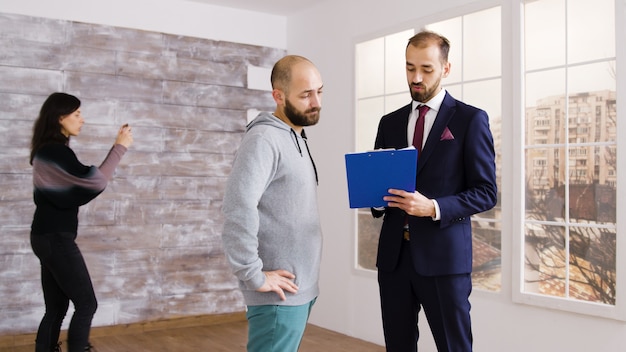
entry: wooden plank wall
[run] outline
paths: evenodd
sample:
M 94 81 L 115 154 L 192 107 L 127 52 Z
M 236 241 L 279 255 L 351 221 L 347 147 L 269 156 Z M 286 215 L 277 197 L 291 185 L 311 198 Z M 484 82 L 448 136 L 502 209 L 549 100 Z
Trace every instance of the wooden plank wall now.
M 208 314 L 220 314 L 241 311 L 244 306 L 234 278 L 227 267 L 221 247 L 220 235 L 222 224 L 220 209 L 225 181 L 245 126 L 248 109 L 273 110 L 274 105 L 269 92 L 247 88 L 247 65 L 269 68 L 285 54 L 284 50 L 107 26 L 0 13 L 0 227 L 0 335 L 34 332 L 43 313 L 43 299 L 40 286 L 39 264 L 30 247 L 29 234 L 33 211 L 31 169 L 28 159 L 32 125 L 45 98 L 54 91 L 64 91 L 80 97 L 86 122 L 80 135 L 70 142 L 82 163 L 99 165 L 113 142 L 118 128 L 123 122 L 132 124 L 135 142 L 120 164 L 112 181 L 102 195 L 81 209 L 78 241 L 90 269 L 99 302 L 94 327 Z

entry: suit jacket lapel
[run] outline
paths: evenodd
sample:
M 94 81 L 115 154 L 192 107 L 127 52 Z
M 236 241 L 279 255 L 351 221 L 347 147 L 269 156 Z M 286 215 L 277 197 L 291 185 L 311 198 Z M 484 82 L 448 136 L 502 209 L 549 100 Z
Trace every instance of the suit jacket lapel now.
M 406 130 L 409 123 L 409 119 L 411 112 L 412 103 L 407 104 L 401 109 L 397 111 L 397 115 L 398 119 L 392 120 L 395 121 L 392 127 L 394 141 L 397 141 L 395 148 L 400 149 L 408 147 L 410 145 L 406 137 Z
M 418 169 L 418 174 L 427 162 L 430 155 L 431 155 L 440 139 L 440 137 L 456 111 L 456 101 L 447 91 L 434 123 L 429 133 L 418 161 Z
M 402 142 L 397 144 L 400 146 L 398 149 L 408 147 L 409 145 L 407 138 L 407 133 L 408 123 L 411 112 L 412 107 L 412 103 L 410 103 L 403 107 L 398 113 L 401 118 L 400 123 L 397 129 L 395 127 L 394 130 L 398 132 L 397 139 Z

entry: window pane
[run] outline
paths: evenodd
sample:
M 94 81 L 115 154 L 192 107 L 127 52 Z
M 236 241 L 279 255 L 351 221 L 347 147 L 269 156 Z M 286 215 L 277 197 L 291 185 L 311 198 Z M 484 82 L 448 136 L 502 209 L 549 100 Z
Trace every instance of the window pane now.
M 356 150 L 359 151 L 372 150 L 374 147 L 374 143 L 380 118 L 383 114 L 384 110 L 384 99 L 383 97 L 360 100 L 357 102 L 356 113 L 357 118 L 356 125 Z
M 526 111 L 525 121 L 526 209 L 525 266 L 524 279 L 526 291 L 576 300 L 610 304 L 615 304 L 616 256 L 615 228 L 616 216 L 616 129 L 616 76 L 614 20 L 614 0 L 604 0 L 592 3 L 580 0 L 539 0 L 525 2 L 526 73 L 525 77 Z
M 616 282 L 616 232 L 610 229 L 581 227 L 573 227 L 570 232 L 569 246 L 570 250 L 569 262 L 570 266 L 569 293 L 570 297 L 581 300 L 609 304 L 615 304 Z
M 530 1 L 525 4 L 524 9 L 525 33 L 524 31 L 525 47 L 525 63 L 527 71 L 543 68 L 565 65 L 565 37 L 565 0 L 543 0 L 541 1 Z
M 409 38 L 413 36 L 414 32 L 413 30 L 409 30 L 390 35 L 385 37 L 385 94 L 390 94 L 402 92 L 407 93 L 408 91 L 408 85 L 405 67 L 406 63 L 405 51 Z
M 443 35 L 451 41 L 451 50 L 448 58 L 452 66 L 451 74 L 443 81 L 445 89 L 456 98 L 487 111 L 490 116 L 490 122 L 497 150 L 496 158 L 500 158 L 501 90 L 501 25 L 500 20 L 501 6 L 492 9 L 451 19 L 426 26 L 426 28 Z M 358 151 L 372 149 L 380 117 L 411 102 L 405 71 L 405 51 L 408 40 L 415 32 L 412 30 L 396 33 L 357 45 L 356 57 L 357 65 L 356 73 L 357 93 L 357 147 Z M 479 254 L 474 259 L 475 286 L 482 289 L 498 291 L 501 287 L 501 243 L 500 204 L 495 209 L 477 215 L 472 218 L 476 246 L 474 250 Z M 358 210 L 357 260 L 359 268 L 375 270 L 375 256 L 382 219 L 373 219 L 369 211 Z M 465 63 L 464 50 L 465 45 L 482 45 L 482 40 L 491 42 L 488 47 L 472 48 L 469 55 L 473 56 L 469 63 Z M 475 72 L 470 76 L 474 81 L 468 84 L 463 76 L 463 66 L 471 68 Z M 380 81 L 384 83 L 384 89 L 380 90 L 375 87 L 361 87 L 365 84 L 380 85 Z M 469 101 L 464 101 L 463 89 L 471 89 L 472 93 L 468 96 Z M 470 16 L 467 26 L 463 26 L 464 18 Z M 382 76 L 379 80 L 379 65 L 383 68 Z M 384 60 L 378 56 L 378 49 L 383 52 Z M 465 43 L 464 39 L 472 39 Z
M 599 212 L 597 220 L 600 222 L 616 222 L 616 197 L 617 193 L 616 184 L 617 176 L 616 153 L 617 149 L 616 145 L 610 145 L 606 146 L 598 146 L 594 147 L 594 177 L 599 185 L 603 187 L 603 191 L 596 195 L 596 202 L 598 202 Z M 610 190 L 612 192 L 610 195 L 603 192 Z
M 571 194 L 572 198 L 577 200 L 577 203 L 586 203 L 594 198 L 580 199 L 584 196 L 589 197 L 591 194 L 587 188 L 592 185 L 591 176 L 592 176 L 588 169 L 588 164 L 587 162 L 590 157 L 593 159 L 592 154 L 591 155 L 593 147 L 585 146 L 569 147 L 569 176 L 570 192 L 573 192 L 573 186 L 578 185 L 582 187 L 577 187 L 577 191 Z M 579 204 L 572 208 L 572 204 L 570 204 L 570 216 L 576 218 L 582 218 L 589 219 L 593 212 L 589 208 Z M 574 215 L 579 212 L 578 216 Z M 593 205 L 588 203 L 589 206 Z M 581 209 L 578 211 L 575 209 Z
M 564 177 L 561 176 L 564 165 L 561 161 L 564 148 L 528 148 L 525 153 L 526 167 L 526 179 L 525 183 L 526 196 L 525 200 L 526 206 L 526 219 L 540 221 L 564 221 L 565 211 Z
M 500 217 L 501 205 L 500 201 L 501 197 L 501 178 L 502 157 L 501 142 L 502 138 L 501 127 L 501 118 L 502 114 L 501 109 L 501 93 L 502 89 L 501 84 L 501 79 L 494 79 L 464 84 L 464 96 L 463 101 L 480 108 L 486 111 L 489 117 L 490 127 L 494 141 L 494 147 L 496 154 L 496 173 L 498 189 L 498 201 L 495 207 L 488 211 L 477 215 L 481 217 L 499 219 Z
M 570 222 L 597 223 L 616 223 L 616 194 L 615 181 L 616 177 L 615 166 L 614 153 L 610 153 L 615 149 L 610 147 L 579 146 L 570 148 L 569 153 L 569 195 L 570 201 L 569 212 Z
M 554 106 L 563 104 L 561 108 L 565 108 L 563 98 L 566 92 L 565 79 L 565 69 L 556 69 L 554 70 L 544 71 L 526 74 L 525 78 L 526 82 L 525 88 L 526 102 L 526 107 L 541 106 Z
M 463 90 L 463 85 L 461 84 L 455 84 L 453 85 L 445 85 L 443 86 L 447 91 L 450 94 L 455 98 L 459 100 L 464 101 Z
M 501 94 L 502 90 L 501 79 L 493 79 L 491 80 L 486 80 L 472 83 L 464 84 L 464 94 L 463 101 L 468 104 L 478 107 L 486 111 L 490 117 L 490 121 L 499 121 L 501 116 L 502 104 Z M 492 134 L 493 132 L 493 125 L 492 127 Z M 496 137 L 494 134 L 494 140 Z
M 565 143 L 564 137 L 566 101 L 565 98 L 565 69 L 559 69 L 526 74 L 526 145 L 530 146 L 550 144 L 560 144 Z M 547 85 L 546 82 L 552 82 Z
M 525 292 L 541 294 L 552 296 L 565 297 L 566 276 L 565 239 L 565 229 L 559 226 L 555 226 L 538 224 L 526 224 L 525 229 L 525 251 L 524 255 L 525 264 L 524 287 Z
M 356 95 L 357 99 L 375 96 L 379 96 L 384 94 L 384 38 L 379 38 L 373 40 L 357 44 L 356 47 Z
M 471 14 L 464 17 L 463 36 L 464 40 L 463 49 L 463 81 L 496 77 L 501 76 L 501 38 L 500 7 L 496 7 L 491 9 Z
M 474 287 L 480 289 L 494 291 L 499 291 L 501 287 L 501 222 L 478 220 L 474 219 L 472 222 L 473 242 L 473 263 L 472 282 Z
M 578 93 L 592 94 L 596 92 L 605 90 L 614 91 L 616 90 L 616 82 L 615 61 L 606 61 L 592 64 L 576 66 L 569 68 L 568 73 L 568 89 L 571 94 L 580 94 Z
M 376 270 L 376 257 L 378 246 L 378 240 L 382 224 L 382 218 L 374 218 L 369 210 L 360 210 L 358 212 L 358 245 L 358 267 L 363 269 Z
M 573 67 L 569 70 L 568 84 L 570 93 L 569 100 L 568 118 L 570 133 L 574 134 L 570 139 L 581 140 L 588 142 L 614 142 L 616 138 L 616 90 L 615 61 L 609 61 Z M 592 81 L 588 77 L 593 77 Z
M 594 0 L 592 3 L 587 0 L 568 0 L 567 4 L 568 46 L 568 62 L 573 63 L 606 58 L 611 58 L 615 56 L 615 13 L 614 0 Z
M 432 24 L 426 26 L 427 29 L 438 33 L 446 37 L 450 42 L 451 47 L 449 53 L 448 60 L 451 64 L 451 69 L 448 77 L 441 80 L 445 84 L 449 84 L 462 82 L 463 78 L 463 64 L 462 66 L 463 59 L 463 36 L 462 17 L 457 17 L 452 19 Z
M 410 103 L 411 101 L 411 97 L 408 91 L 408 86 L 405 92 L 398 94 L 386 96 L 385 101 L 385 109 L 384 114 L 390 113 Z
M 527 109 L 528 128 L 527 131 L 527 143 L 530 145 L 542 145 L 559 143 L 561 140 L 560 131 L 555 128 L 561 125 L 560 112 L 560 105 L 552 106 L 546 104 L 533 108 Z

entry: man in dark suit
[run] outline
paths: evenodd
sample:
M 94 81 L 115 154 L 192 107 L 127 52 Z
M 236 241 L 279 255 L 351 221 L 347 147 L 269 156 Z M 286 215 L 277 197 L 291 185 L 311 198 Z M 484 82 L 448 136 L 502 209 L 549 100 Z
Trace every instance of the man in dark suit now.
M 444 37 L 430 31 L 423 31 L 410 38 L 406 50 L 406 74 L 413 102 L 381 118 L 374 148 L 403 148 L 413 144 L 418 150 L 418 165 L 415 192 L 389 189 L 391 195 L 384 197 L 388 207 L 371 209 L 375 217 L 384 216 L 379 242 L 377 263 L 384 333 L 387 351 L 398 352 L 417 351 L 418 330 L 417 325 L 418 313 L 422 307 L 439 351 L 467 352 L 472 350 L 472 339 L 469 298 L 471 290 L 472 252 L 471 215 L 491 209 L 497 202 L 494 146 L 486 112 L 456 100 L 441 87 L 441 79 L 449 74 L 451 65 L 448 61 L 449 41 Z M 425 104 L 429 109 L 420 108 Z

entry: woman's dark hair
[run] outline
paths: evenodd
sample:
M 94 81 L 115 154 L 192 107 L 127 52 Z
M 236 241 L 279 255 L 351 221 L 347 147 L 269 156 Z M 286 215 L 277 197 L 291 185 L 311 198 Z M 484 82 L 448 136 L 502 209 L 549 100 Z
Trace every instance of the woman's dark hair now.
M 30 164 L 32 165 L 35 153 L 45 144 L 56 143 L 60 143 L 65 144 L 69 143 L 69 138 L 62 134 L 60 122 L 60 118 L 74 112 L 80 107 L 81 103 L 77 97 L 65 93 L 55 92 L 50 95 L 43 104 L 38 117 L 33 127 L 33 134 L 31 143 Z

